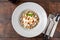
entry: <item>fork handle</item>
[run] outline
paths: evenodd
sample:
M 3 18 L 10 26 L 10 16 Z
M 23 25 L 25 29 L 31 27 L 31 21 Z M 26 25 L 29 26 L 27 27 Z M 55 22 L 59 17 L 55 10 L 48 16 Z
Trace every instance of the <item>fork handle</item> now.
M 43 34 L 43 40 L 50 40 L 50 37 L 47 35 Z

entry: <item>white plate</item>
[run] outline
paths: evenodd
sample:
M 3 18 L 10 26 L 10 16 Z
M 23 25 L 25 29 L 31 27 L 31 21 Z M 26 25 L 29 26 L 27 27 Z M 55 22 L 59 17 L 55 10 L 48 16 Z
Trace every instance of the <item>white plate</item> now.
M 29 38 L 37 36 L 41 34 L 44 30 L 46 26 L 47 22 L 47 16 L 45 11 L 39 4 L 31 2 L 26 2 L 22 4 L 17 7 L 14 11 L 12 15 L 12 24 L 15 31 L 20 35 L 24 37 L 28 37 Z M 22 11 L 27 10 L 25 9 L 29 9 L 35 11 L 38 15 L 40 20 L 39 21 L 38 25 L 34 28 L 30 30 L 25 29 L 22 27 L 21 26 L 19 23 L 19 17 Z

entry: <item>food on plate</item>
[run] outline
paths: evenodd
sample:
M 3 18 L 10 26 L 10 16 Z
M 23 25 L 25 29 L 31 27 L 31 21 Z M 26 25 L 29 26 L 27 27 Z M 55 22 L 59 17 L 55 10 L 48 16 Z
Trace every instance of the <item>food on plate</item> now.
M 30 29 L 34 28 L 39 22 L 39 18 L 37 14 L 38 13 L 33 12 L 35 11 L 29 10 L 24 10 L 21 14 L 19 19 L 20 21 L 20 25 L 25 28 Z

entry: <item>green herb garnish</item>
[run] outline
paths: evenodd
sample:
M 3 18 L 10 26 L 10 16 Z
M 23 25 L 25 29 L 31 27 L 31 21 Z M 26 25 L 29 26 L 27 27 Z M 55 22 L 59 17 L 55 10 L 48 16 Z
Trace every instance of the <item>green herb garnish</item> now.
M 33 14 L 34 13 L 29 12 L 27 15 L 27 16 L 31 16 L 32 18 Z

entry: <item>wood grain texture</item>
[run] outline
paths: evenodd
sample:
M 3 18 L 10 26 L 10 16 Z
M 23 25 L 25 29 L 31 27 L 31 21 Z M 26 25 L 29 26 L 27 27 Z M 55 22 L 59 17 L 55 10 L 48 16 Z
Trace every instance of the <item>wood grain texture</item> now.
M 40 5 L 46 10 L 47 15 L 47 17 L 50 13 L 55 14 L 59 13 L 60 15 L 60 3 L 58 2 L 53 2 L 49 0 L 37 0 L 39 1 L 35 0 L 21 0 L 19 3 L 19 4 L 12 4 L 12 3 L 8 1 L 6 2 L 7 1 L 3 2 L 0 2 L 0 40 L 42 40 L 43 38 L 42 34 L 36 37 L 32 38 L 26 38 L 22 37 L 16 33 L 12 26 L 11 21 L 11 17 L 14 10 L 17 6 L 18 5 L 22 3 L 25 2 L 29 2 L 29 1 L 38 3 Z M 60 40 L 60 21 L 55 32 L 54 37 L 49 40 Z

